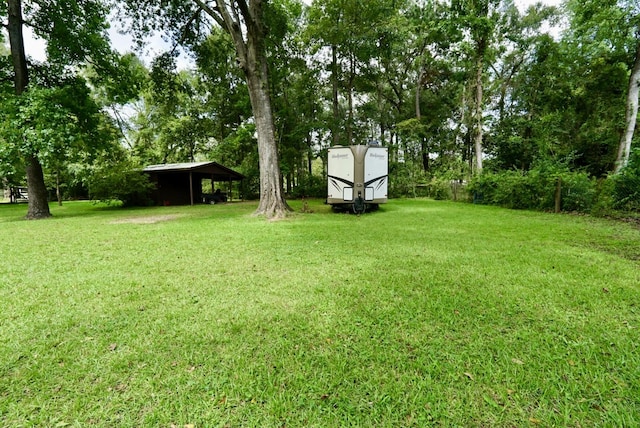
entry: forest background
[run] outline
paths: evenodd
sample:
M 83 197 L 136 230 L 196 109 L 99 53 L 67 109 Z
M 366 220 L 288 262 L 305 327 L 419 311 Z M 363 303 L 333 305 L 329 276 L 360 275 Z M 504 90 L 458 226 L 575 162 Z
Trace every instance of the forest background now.
M 390 149 L 390 197 L 421 196 L 469 200 L 518 208 L 610 213 L 614 210 L 637 211 L 640 206 L 640 164 L 633 138 L 637 112 L 640 39 L 640 9 L 632 0 L 566 0 L 557 7 L 536 3 L 521 11 L 512 0 L 378 0 L 372 1 L 316 0 L 308 4 L 294 0 L 223 2 L 236 17 L 245 37 L 257 15 L 258 42 L 268 70 L 268 85 L 280 183 L 287 197 L 324 197 L 327 147 L 376 141 Z M 161 15 L 154 14 L 158 2 L 88 1 L 10 1 L 0 6 L 4 18 L 18 5 L 24 14 L 21 24 L 46 42 L 45 56 L 25 58 L 30 77 L 24 91 L 17 91 L 13 48 L 3 34 L 0 97 L 0 176 L 5 187 L 23 185 L 34 164 L 40 165 L 47 198 L 119 199 L 129 203 L 140 202 L 148 183 L 134 171 L 148 164 L 214 160 L 247 176 L 239 191 L 244 198 L 262 198 L 259 144 L 256 116 L 238 48 L 229 28 L 215 18 L 222 7 L 210 9 L 206 1 L 173 0 Z M 139 51 L 120 54 L 111 44 L 108 28 L 121 28 L 139 42 Z M 158 32 L 164 35 L 165 51 L 153 51 L 151 60 L 143 42 Z

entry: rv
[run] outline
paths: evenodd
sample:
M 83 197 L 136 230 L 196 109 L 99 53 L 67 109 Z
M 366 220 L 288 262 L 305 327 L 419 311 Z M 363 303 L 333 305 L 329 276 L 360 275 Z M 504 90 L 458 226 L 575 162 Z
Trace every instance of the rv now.
M 336 210 L 351 210 L 355 213 L 360 213 L 377 208 L 379 204 L 387 202 L 388 184 L 388 151 L 386 147 L 371 144 L 369 145 L 335 146 L 328 149 L 328 185 L 327 202 Z

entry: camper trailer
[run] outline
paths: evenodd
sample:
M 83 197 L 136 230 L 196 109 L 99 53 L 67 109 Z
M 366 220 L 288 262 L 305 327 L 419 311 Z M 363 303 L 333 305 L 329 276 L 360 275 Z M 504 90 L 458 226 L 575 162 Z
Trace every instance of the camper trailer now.
M 386 147 L 371 144 L 369 145 L 335 146 L 328 149 L 328 185 L 327 202 L 336 210 L 351 210 L 356 213 L 360 213 L 377 208 L 379 204 L 387 202 L 388 184 L 388 151 Z

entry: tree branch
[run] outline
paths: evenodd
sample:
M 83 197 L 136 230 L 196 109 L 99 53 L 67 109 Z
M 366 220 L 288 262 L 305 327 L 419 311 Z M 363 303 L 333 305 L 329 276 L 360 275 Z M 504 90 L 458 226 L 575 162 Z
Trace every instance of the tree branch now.
M 201 0 L 194 0 L 198 7 L 202 10 L 213 19 L 214 19 L 219 26 L 228 32 L 229 30 L 226 25 L 224 20 L 219 13 L 220 9 L 217 5 L 214 9 L 208 5 Z
M 233 16 L 233 21 L 238 23 L 241 22 L 240 19 L 240 17 L 238 13 L 237 8 L 232 5 L 233 1 L 230 1 L 228 7 L 225 1 L 225 10 L 230 10 Z
M 204 4 L 202 0 L 193 0 L 199 5 L 204 5 L 203 10 L 211 16 L 231 37 L 235 46 L 239 65 L 242 69 L 246 69 L 247 55 L 247 45 L 244 39 L 241 26 L 239 20 L 235 20 L 231 15 L 229 8 L 236 14 L 238 14 L 232 6 L 227 6 L 222 0 L 217 0 L 215 10 Z
M 217 4 L 217 10 L 222 20 L 224 28 L 228 31 L 236 43 L 236 37 L 239 37 L 242 41 L 242 35 L 239 20 L 232 17 L 225 3 L 221 7 L 218 1 Z M 232 7 L 235 16 L 236 14 Z M 197 0 L 195 1 L 201 1 Z
M 193 23 L 198 17 L 203 10 L 203 9 L 199 4 L 199 7 L 190 18 L 187 23 L 183 26 L 182 33 L 180 39 L 172 46 L 171 53 L 173 54 L 178 47 L 184 43 L 187 37 L 188 30 Z
M 236 4 L 237 3 L 242 15 L 244 16 L 245 20 L 255 22 L 255 20 L 251 13 L 247 4 L 245 0 L 236 0 Z

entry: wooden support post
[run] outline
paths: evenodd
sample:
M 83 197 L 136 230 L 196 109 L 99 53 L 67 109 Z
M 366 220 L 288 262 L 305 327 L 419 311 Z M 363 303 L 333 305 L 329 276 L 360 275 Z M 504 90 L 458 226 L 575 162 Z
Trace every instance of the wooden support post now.
M 194 203 L 194 199 L 193 182 L 193 174 L 191 171 L 189 174 L 190 192 L 190 203 L 193 207 Z
M 560 177 L 558 177 L 556 181 L 555 200 L 555 213 L 560 213 L 561 211 L 561 199 L 562 181 Z

